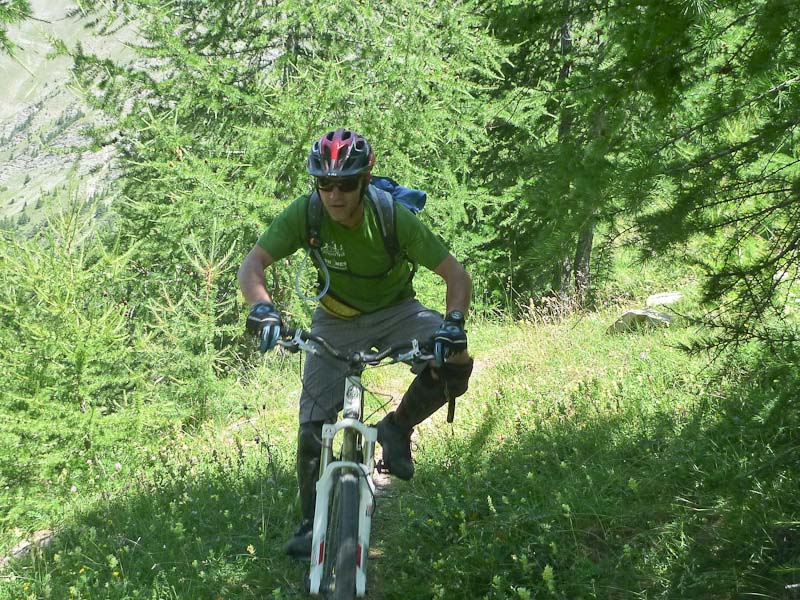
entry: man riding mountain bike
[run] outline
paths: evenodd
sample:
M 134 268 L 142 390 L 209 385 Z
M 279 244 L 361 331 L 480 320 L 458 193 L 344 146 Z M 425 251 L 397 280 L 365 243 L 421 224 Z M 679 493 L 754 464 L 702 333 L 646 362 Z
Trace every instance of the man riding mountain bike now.
M 410 442 L 413 429 L 451 399 L 466 393 L 473 363 L 468 354 L 464 319 L 470 303 L 471 280 L 467 272 L 429 228 L 403 206 L 396 204 L 394 224 L 400 260 L 387 251 L 374 187 L 369 185 L 375 156 L 365 137 L 344 128 L 324 135 L 312 144 L 306 167 L 314 180 L 314 191 L 296 199 L 275 218 L 242 263 L 237 275 L 242 293 L 251 306 L 246 330 L 261 337 L 268 350 L 276 345 L 283 322 L 266 287 L 265 271 L 270 265 L 302 248 L 313 249 L 321 283 L 322 296 L 312 318 L 311 331 L 343 349 L 361 350 L 375 346 L 379 349 L 411 338 L 434 341 L 434 353 L 443 360 L 439 366 L 429 364 L 416 375 L 397 408 L 381 420 L 377 426 L 385 466 L 391 474 L 408 481 L 414 473 Z M 304 368 L 300 405 L 297 456 L 297 472 L 302 520 L 300 526 L 284 548 L 288 555 L 306 559 L 310 556 L 315 502 L 315 486 L 319 471 L 322 424 L 335 421 L 342 406 L 341 388 L 345 366 L 310 354 Z M 436 273 L 446 281 L 446 317 L 416 301 L 412 281 L 418 263 Z M 309 238 L 309 203 L 318 198 L 323 206 L 317 239 Z

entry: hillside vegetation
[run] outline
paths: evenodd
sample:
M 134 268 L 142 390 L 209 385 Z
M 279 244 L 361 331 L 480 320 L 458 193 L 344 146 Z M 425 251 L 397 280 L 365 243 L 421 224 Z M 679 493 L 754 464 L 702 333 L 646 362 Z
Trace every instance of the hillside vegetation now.
M 800 590 L 798 371 L 800 248 L 800 34 L 800 3 L 789 0 L 603 3 L 500 0 L 452 2 L 321 3 L 248 0 L 80 2 L 77 6 L 15 0 L 0 3 L 0 50 L 10 98 L 0 117 L 0 447 L 0 600 L 104 598 L 300 598 L 305 567 L 286 559 L 279 549 L 298 519 L 293 467 L 300 357 L 258 354 L 243 329 L 246 312 L 234 273 L 245 255 L 279 211 L 311 187 L 304 162 L 313 139 L 341 125 L 364 133 L 376 150 L 376 172 L 429 193 L 421 219 L 446 241 L 475 279 L 469 333 L 477 369 L 452 427 L 439 414 L 415 433 L 418 473 L 410 483 L 393 482 L 379 502 L 371 576 L 372 598 L 796 598 Z M 608 333 L 622 309 L 643 307 L 650 293 L 683 291 L 671 328 Z M 268 283 L 285 320 L 306 326 L 312 309 L 294 291 L 301 253 L 268 269 Z M 404 390 L 410 374 L 395 367 L 370 374 L 369 412 L 377 422 Z M 425 271 L 415 281 L 420 299 L 441 311 L 445 296 L 438 278 Z M 79 161 L 77 147 L 97 151 L 94 163 Z
M 410 483 L 392 481 L 388 496 L 379 498 L 371 573 L 374 598 L 722 598 L 747 596 L 792 598 L 791 586 L 800 581 L 797 476 L 798 425 L 796 355 L 764 360 L 756 353 L 714 368 L 676 348 L 690 333 L 682 328 L 615 335 L 605 333 L 618 311 L 611 308 L 561 321 L 473 322 L 469 334 L 478 363 L 470 391 L 459 403 L 456 424 L 449 426 L 439 413 L 415 435 L 417 475 Z M 280 548 L 297 521 L 293 460 L 300 362 L 294 357 L 276 355 L 255 361 L 252 369 L 206 388 L 201 405 L 188 406 L 177 397 L 133 398 L 112 412 L 63 404 L 37 407 L 44 419 L 20 421 L 20 407 L 3 408 L 4 457 L 22 440 L 37 440 L 15 473 L 5 465 L 3 549 L 41 528 L 53 528 L 53 541 L 4 566 L 0 598 L 301 598 L 305 565 L 286 559 Z M 397 366 L 370 374 L 368 410 L 376 421 L 397 400 L 410 376 Z
M 87 131 L 102 117 L 90 109 L 71 73 L 72 61 L 69 56 L 56 56 L 56 41 L 72 46 L 79 43 L 95 52 L 121 60 L 130 59 L 131 53 L 124 48 L 131 35 L 128 29 L 117 30 L 112 38 L 87 35 L 86 19 L 68 19 L 76 4 L 63 0 L 34 0 L 30 6 L 35 19 L 22 20 L 10 28 L 9 35 L 16 47 L 12 55 L 0 54 L 3 91 L 0 101 L 0 229 L 15 230 L 26 236 L 45 225 L 47 212 L 59 206 L 59 201 L 71 188 L 80 187 L 82 196 L 95 201 L 91 209 L 106 212 L 101 200 L 110 201 L 113 196 L 112 182 L 115 177 L 110 161 L 114 153 L 113 148 L 93 145 Z M 19 3 L 9 7 L 11 15 Z

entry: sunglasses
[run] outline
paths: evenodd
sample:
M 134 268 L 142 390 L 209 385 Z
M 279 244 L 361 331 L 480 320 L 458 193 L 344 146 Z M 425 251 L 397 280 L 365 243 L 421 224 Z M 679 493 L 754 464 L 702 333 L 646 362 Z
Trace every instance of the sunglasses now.
M 361 181 L 361 177 L 334 178 L 319 177 L 316 180 L 317 189 L 324 191 L 331 191 L 335 188 L 337 188 L 342 192 L 351 192 L 355 190 L 359 187 Z

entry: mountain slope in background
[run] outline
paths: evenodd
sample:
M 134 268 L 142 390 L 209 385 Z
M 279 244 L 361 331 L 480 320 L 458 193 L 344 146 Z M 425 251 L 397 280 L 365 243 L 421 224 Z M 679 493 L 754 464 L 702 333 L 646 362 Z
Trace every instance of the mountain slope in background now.
M 0 225 L 7 229 L 34 227 L 43 219 L 42 214 L 69 191 L 81 200 L 87 202 L 107 195 L 113 152 L 112 147 L 90 152 L 84 130 L 97 118 L 81 99 L 70 74 L 71 60 L 67 57 L 47 58 L 53 47 L 50 40 L 56 38 L 63 40 L 70 49 L 79 42 L 90 50 L 114 57 L 123 57 L 127 52 L 124 31 L 112 37 L 97 39 L 80 19 L 67 17 L 76 5 L 65 0 L 31 0 L 33 18 L 8 31 L 18 47 L 15 57 L 0 56 Z

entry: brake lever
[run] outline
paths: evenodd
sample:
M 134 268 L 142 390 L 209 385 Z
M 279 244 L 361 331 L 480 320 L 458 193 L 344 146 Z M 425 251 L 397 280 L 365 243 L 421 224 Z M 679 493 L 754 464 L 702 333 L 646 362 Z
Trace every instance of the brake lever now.
M 302 330 L 297 329 L 292 342 L 298 349 L 306 351 L 318 356 L 322 354 L 316 345 L 309 341 L 303 340 L 301 336 Z
M 418 361 L 422 362 L 435 359 L 433 355 L 423 353 L 420 347 L 417 339 L 411 340 L 412 348 L 407 352 L 400 354 L 395 357 L 394 362 L 407 362 Z
M 291 342 L 282 340 L 276 343 L 288 352 L 293 354 L 299 352 L 301 348 L 299 348 Z
M 294 334 L 291 340 L 280 340 L 276 343 L 284 348 L 285 348 L 290 352 L 295 353 L 302 350 L 318 356 L 322 354 L 317 347 L 317 346 L 310 342 L 302 339 L 301 334 L 303 330 L 297 329 Z
M 412 348 L 408 351 L 404 353 L 398 354 L 393 360 L 396 362 L 402 362 L 409 361 L 413 359 L 420 354 L 417 340 L 413 338 L 412 343 Z

